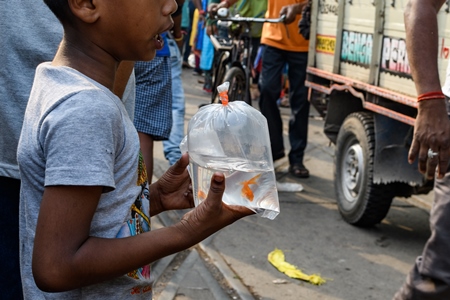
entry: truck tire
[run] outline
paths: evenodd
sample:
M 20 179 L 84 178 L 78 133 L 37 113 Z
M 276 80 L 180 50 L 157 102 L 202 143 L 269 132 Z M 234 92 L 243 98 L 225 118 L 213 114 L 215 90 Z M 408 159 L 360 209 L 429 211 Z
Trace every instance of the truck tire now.
M 344 220 L 353 225 L 363 227 L 369 227 L 379 223 L 384 219 L 389 210 L 394 194 L 392 189 L 393 185 L 373 184 L 373 171 L 375 144 L 374 123 L 372 114 L 365 112 L 357 112 L 349 115 L 344 121 L 339 131 L 336 146 L 334 183 L 339 211 Z
M 225 75 L 224 82 L 229 81 L 230 83 L 229 91 L 228 93 L 230 101 L 240 100 L 244 101 L 251 106 L 251 100 L 249 96 L 249 88 L 247 85 L 247 81 L 245 71 L 239 67 L 235 66 L 227 71 Z

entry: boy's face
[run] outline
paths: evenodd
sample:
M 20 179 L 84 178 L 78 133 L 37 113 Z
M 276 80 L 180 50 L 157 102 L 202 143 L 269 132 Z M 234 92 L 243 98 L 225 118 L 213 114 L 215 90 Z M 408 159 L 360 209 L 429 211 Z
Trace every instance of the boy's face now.
M 171 14 L 176 11 L 177 5 L 175 0 L 104 0 L 106 5 L 103 6 L 103 13 L 99 18 L 102 34 L 100 37 L 104 44 L 109 49 L 106 49 L 115 59 L 120 60 L 146 61 L 150 60 L 155 56 L 156 50 L 161 49 L 163 45 L 162 40 L 159 34 L 172 28 L 173 24 Z

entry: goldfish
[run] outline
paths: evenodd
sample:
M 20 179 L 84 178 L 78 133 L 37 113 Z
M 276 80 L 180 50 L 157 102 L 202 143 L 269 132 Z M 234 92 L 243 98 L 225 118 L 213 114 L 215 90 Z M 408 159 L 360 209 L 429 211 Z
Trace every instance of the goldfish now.
M 260 174 L 255 176 L 249 180 L 239 183 L 244 186 L 243 187 L 241 193 L 242 196 L 250 201 L 250 202 L 254 200 L 254 196 L 253 192 L 250 187 L 251 184 L 257 184 L 256 180 L 263 174 Z
M 199 190 L 197 194 L 198 198 L 201 200 L 205 200 L 207 196 L 202 190 Z

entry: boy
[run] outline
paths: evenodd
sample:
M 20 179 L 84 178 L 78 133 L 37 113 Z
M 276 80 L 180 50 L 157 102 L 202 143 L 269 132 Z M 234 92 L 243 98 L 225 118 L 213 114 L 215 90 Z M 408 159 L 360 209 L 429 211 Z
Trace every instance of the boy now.
M 207 200 L 185 215 L 180 222 L 170 227 L 149 231 L 150 217 L 166 210 L 193 207 L 189 176 L 186 170 L 189 158 L 186 154 L 157 182 L 148 187 L 144 162 L 139 153 L 139 142 L 137 133 L 119 98 L 112 93 L 116 69 L 120 61 L 151 60 L 162 45 L 159 33 L 170 30 L 172 23 L 171 14 L 177 9 L 174 0 L 44 0 L 64 26 L 64 36 L 54 60 L 38 66 L 25 117 L 18 149 L 18 160 L 22 180 L 20 210 L 21 272 L 25 299 L 151 299 L 150 263 L 165 256 L 190 247 L 222 228 L 251 213 L 246 208 L 226 206 L 220 201 L 225 187 L 224 176 L 219 173 L 214 174 Z

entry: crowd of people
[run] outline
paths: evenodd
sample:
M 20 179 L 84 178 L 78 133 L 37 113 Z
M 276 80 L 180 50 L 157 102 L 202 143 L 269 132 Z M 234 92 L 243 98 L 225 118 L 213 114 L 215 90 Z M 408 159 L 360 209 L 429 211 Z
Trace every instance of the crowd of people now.
M 253 61 L 261 52 L 260 69 L 253 79 L 258 91 L 259 109 L 268 121 L 273 161 L 286 157 L 279 105 L 279 96 L 286 92 L 291 114 L 289 125 L 289 173 L 298 178 L 308 178 L 310 173 L 303 163 L 307 141 L 309 106 L 305 81 L 309 39 L 298 32 L 301 15 L 308 1 L 286 0 L 189 0 L 115 1 L 113 6 L 106 0 L 43 0 L 27 5 L 17 1 L 0 7 L 1 41 L 0 97 L 2 105 L 0 112 L 0 193 L 2 208 L 0 219 L 0 291 L 3 299 L 128 298 L 150 299 L 152 288 L 149 266 L 151 262 L 189 247 L 241 218 L 254 213 L 245 208 L 225 205 L 221 200 L 225 185 L 224 175 L 216 172 L 211 179 L 211 188 L 205 201 L 195 209 L 187 168 L 189 155 L 182 155 L 178 147 L 184 135 L 184 93 L 181 80 L 182 68 L 192 68 L 195 73 L 204 75 L 204 90 L 211 93 L 211 71 L 215 53 L 208 36 L 216 32 L 209 16 L 222 7 L 229 8 L 243 16 L 275 18 L 286 14 L 285 24 L 267 24 L 252 27 Z M 418 108 L 414 138 L 409 157 L 411 162 L 418 158 L 420 170 L 432 178 L 438 165 L 435 206 L 430 217 L 433 234 L 396 299 L 450 299 L 450 264 L 446 256 L 450 247 L 447 237 L 450 184 L 448 172 L 450 127 L 436 67 L 437 38 L 428 32 L 437 32 L 436 14 L 445 1 L 410 0 L 405 19 L 409 57 L 418 93 L 423 96 Z M 150 231 L 150 217 L 167 210 L 193 208 L 179 223 L 169 227 Z M 164 154 L 170 167 L 158 181 L 152 183 L 154 141 L 163 141 Z M 440 152 L 438 156 L 426 155 L 430 148 Z M 196 57 L 194 67 L 188 62 L 191 54 Z

